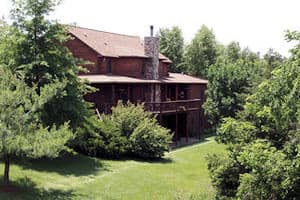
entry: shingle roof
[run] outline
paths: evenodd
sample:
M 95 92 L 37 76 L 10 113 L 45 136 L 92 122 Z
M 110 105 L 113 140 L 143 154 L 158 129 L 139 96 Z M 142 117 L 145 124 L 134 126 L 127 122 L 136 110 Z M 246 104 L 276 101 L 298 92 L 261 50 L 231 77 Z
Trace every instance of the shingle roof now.
M 152 80 L 136 78 L 126 76 L 110 75 L 103 75 L 105 74 L 98 75 L 80 75 L 79 77 L 83 79 L 87 79 L 90 83 L 172 83 L 193 84 L 206 84 L 209 82 L 206 80 L 202 79 L 191 76 L 185 74 L 175 73 L 169 73 L 169 76 L 166 76 L 157 80 Z
M 113 33 L 101 31 L 85 28 L 74 26 L 69 26 L 68 24 L 67 29 L 72 35 L 80 40 L 102 56 L 111 57 L 138 57 L 147 58 L 144 52 L 144 42 L 137 36 L 132 36 Z M 164 62 L 172 62 L 168 58 L 161 54 L 160 54 L 158 58 Z

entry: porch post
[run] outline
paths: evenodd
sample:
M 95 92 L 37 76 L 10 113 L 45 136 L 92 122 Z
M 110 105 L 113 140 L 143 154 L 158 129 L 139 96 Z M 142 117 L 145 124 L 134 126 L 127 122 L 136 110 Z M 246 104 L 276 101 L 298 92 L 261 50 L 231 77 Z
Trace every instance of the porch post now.
M 131 103 L 130 96 L 130 87 L 128 83 L 127 85 L 127 95 L 128 101 L 130 101 Z
M 168 95 L 167 84 L 165 84 L 165 101 L 167 101 Z
M 185 126 L 186 130 L 185 129 L 186 133 L 186 142 L 188 143 L 189 138 L 188 129 L 188 122 L 187 124 L 188 120 L 188 114 L 190 113 L 186 112 Z
M 176 144 L 178 140 L 178 126 L 179 128 L 178 123 L 178 114 L 176 109 L 176 125 L 175 136 Z
M 112 104 L 115 104 L 115 86 L 116 85 L 112 84 L 112 100 L 111 98 Z
M 175 94 L 176 92 L 175 96 L 176 94 L 175 99 L 177 102 L 178 98 L 178 84 L 176 84 L 176 90 Z

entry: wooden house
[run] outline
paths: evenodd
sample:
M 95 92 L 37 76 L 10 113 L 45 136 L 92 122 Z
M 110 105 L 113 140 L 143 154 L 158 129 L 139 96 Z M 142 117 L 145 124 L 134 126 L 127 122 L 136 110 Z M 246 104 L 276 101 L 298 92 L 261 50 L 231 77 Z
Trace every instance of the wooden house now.
M 159 53 L 159 39 L 153 36 L 153 27 L 151 27 L 151 33 L 149 37 L 145 37 L 143 41 L 138 37 L 106 32 L 73 26 L 69 26 L 68 30 L 72 38 L 66 45 L 70 50 L 74 56 L 91 62 L 91 64 L 84 66 L 90 71 L 79 76 L 86 79 L 95 87 L 99 89 L 96 93 L 92 94 L 86 96 L 86 100 L 94 102 L 96 109 L 101 113 L 109 113 L 112 107 L 120 100 L 124 102 L 129 101 L 133 103 L 144 103 L 145 109 L 156 114 L 161 124 L 174 132 L 174 141 L 178 140 L 182 138 L 197 137 L 208 125 L 203 113 L 202 105 L 205 99 L 205 91 L 208 81 L 181 73 L 171 73 L 167 70 L 171 62 L 168 58 Z

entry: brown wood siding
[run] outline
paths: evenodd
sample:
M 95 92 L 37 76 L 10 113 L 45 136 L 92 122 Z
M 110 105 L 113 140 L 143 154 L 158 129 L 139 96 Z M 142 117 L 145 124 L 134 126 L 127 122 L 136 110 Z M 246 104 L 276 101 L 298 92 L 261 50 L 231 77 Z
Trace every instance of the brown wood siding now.
M 113 68 L 113 73 L 114 75 L 131 76 L 129 77 L 143 78 L 144 76 L 142 72 L 143 71 L 144 59 L 142 58 L 117 58 L 119 59 L 114 59 L 113 62 L 112 66 Z
M 160 61 L 159 66 L 159 75 L 160 77 L 167 76 L 168 76 L 168 72 L 169 64 L 168 63 L 164 63 Z
M 92 63 L 83 67 L 86 67 L 88 69 L 90 74 L 95 74 L 99 73 L 99 69 L 97 68 L 98 58 L 98 54 L 93 50 L 85 44 L 78 39 L 77 38 L 73 38 L 75 39 L 70 40 L 67 42 L 66 42 L 65 46 L 70 50 L 74 57 L 80 58 L 86 61 L 90 62 Z
M 90 71 L 86 74 L 108 74 L 108 63 L 110 59 L 112 63 L 112 75 L 118 75 L 127 76 L 139 78 L 144 78 L 144 65 L 145 59 L 143 58 L 124 57 L 118 58 L 101 57 L 92 49 L 80 40 L 76 38 L 72 38 L 74 39 L 68 41 L 65 45 L 71 52 L 75 57 L 80 58 L 92 63 L 84 66 Z M 160 77 L 168 75 L 168 63 L 160 62 L 159 67 L 159 73 Z

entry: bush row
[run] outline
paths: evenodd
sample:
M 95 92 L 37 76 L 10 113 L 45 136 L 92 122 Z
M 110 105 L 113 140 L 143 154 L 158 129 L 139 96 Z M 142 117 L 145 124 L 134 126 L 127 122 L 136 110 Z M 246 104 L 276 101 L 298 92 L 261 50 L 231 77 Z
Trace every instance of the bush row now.
M 135 105 L 131 103 L 123 104 L 119 102 L 116 107 L 112 108 L 112 114 L 102 116 L 102 120 L 99 120 L 95 117 L 88 119 L 89 123 L 84 127 L 77 131 L 77 136 L 72 145 L 76 150 L 88 155 L 101 157 L 118 158 L 125 156 L 135 156 L 147 159 L 153 159 L 160 158 L 168 151 L 172 136 L 169 130 L 159 125 L 155 117 L 149 112 L 144 111 L 143 105 Z

